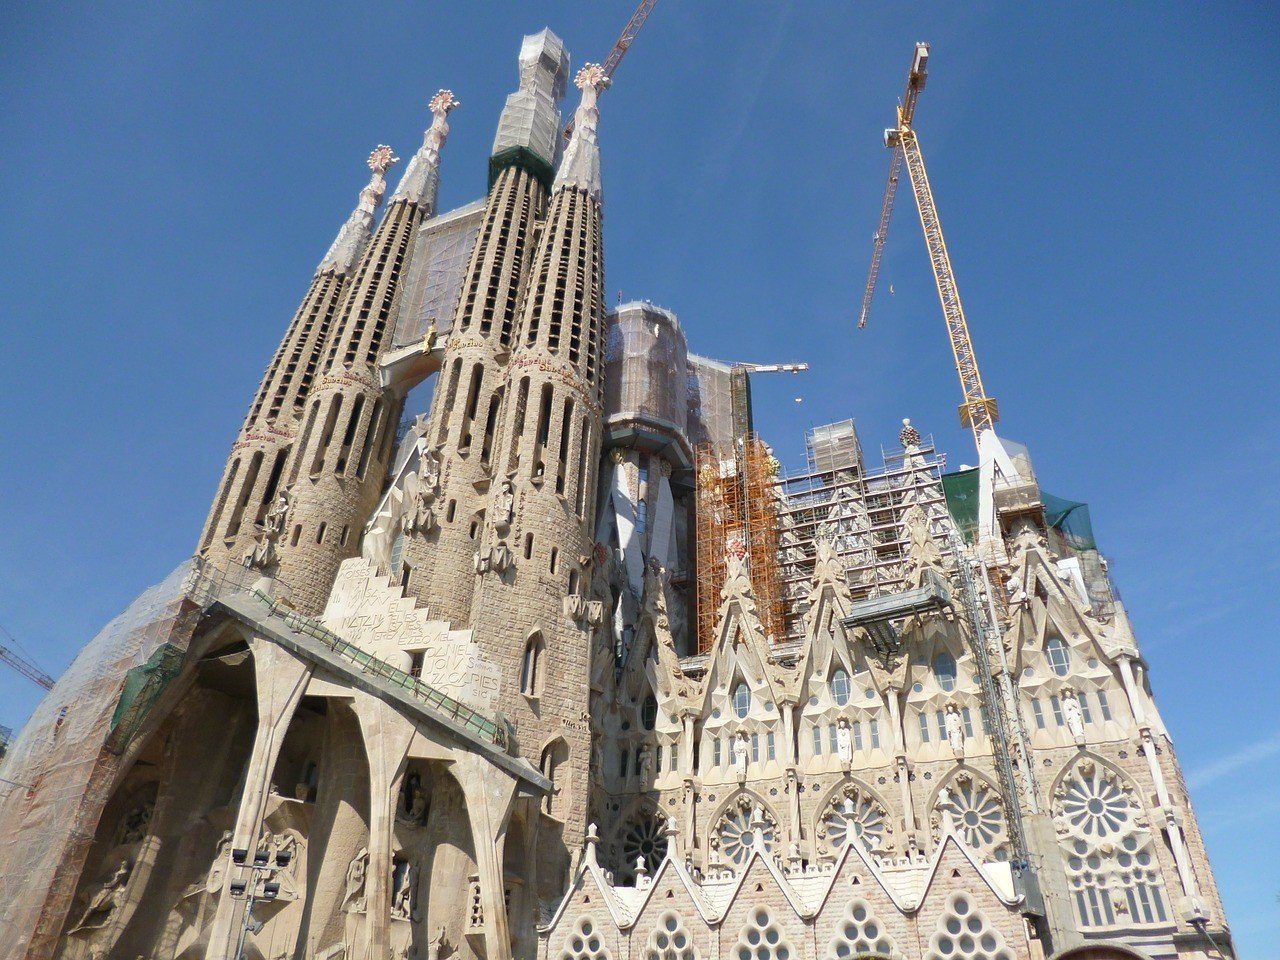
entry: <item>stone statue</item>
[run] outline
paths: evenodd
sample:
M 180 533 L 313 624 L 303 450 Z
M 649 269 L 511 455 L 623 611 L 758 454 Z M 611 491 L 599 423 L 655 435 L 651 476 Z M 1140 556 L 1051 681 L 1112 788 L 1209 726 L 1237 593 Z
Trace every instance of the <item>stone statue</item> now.
M 108 878 L 91 898 L 85 911 L 74 929 L 102 926 L 123 901 L 124 890 L 127 885 L 133 866 L 127 859 L 123 859 L 110 878 Z
M 512 520 L 514 511 L 514 488 L 511 479 L 504 479 L 494 499 L 493 515 L 495 524 L 502 526 L 509 526 Z
M 416 875 L 416 870 L 412 864 L 406 864 L 398 886 L 393 895 L 391 911 L 392 916 L 407 920 L 413 920 L 413 897 Z
M 439 466 L 435 455 L 429 450 L 423 453 L 417 471 L 406 475 L 404 483 L 404 510 L 401 521 L 401 528 L 407 535 L 424 534 L 430 531 L 435 525 L 435 516 L 431 505 L 438 491 L 439 479 Z
M 136 843 L 141 841 L 145 838 L 152 813 L 153 807 L 151 803 L 142 803 L 128 812 L 123 819 L 118 829 L 115 844 L 120 845 Z
M 426 352 L 430 352 L 434 350 L 438 339 L 438 330 L 434 316 L 430 321 L 424 335 L 423 342 L 423 348 Z
M 950 703 L 946 705 L 945 722 L 945 727 L 948 741 L 954 754 L 959 757 L 963 757 L 964 751 L 965 734 L 960 711 L 956 705 Z
M 349 865 L 346 877 L 346 886 L 343 904 L 343 909 L 349 912 L 358 912 L 364 910 L 364 895 L 369 853 L 363 846 Z
M 850 763 L 852 759 L 852 748 L 850 727 L 848 721 L 844 718 L 839 718 L 837 725 L 837 746 L 838 754 L 842 762 L 846 764 Z
M 1077 744 L 1083 744 L 1085 739 L 1084 723 L 1080 705 L 1074 690 L 1068 687 L 1063 689 L 1061 697 L 1062 706 L 1065 723 Z
M 275 535 L 273 539 L 277 539 L 285 530 L 290 504 L 287 489 L 281 489 L 276 499 L 267 512 L 263 526 L 266 533 Z
M 290 504 L 287 489 L 281 489 L 276 498 L 269 508 L 262 522 L 258 525 L 259 533 L 254 545 L 245 556 L 243 562 L 245 566 L 254 569 L 264 569 L 276 561 L 277 555 L 275 545 L 285 531 Z
M 448 945 L 446 927 L 442 924 L 439 929 L 434 935 L 430 937 L 428 945 L 428 960 L 442 960 L 447 954 Z
M 652 776 L 653 770 L 653 766 L 652 755 L 648 744 L 641 745 L 639 759 L 640 773 L 642 781 L 648 782 Z
M 739 732 L 733 742 L 733 762 L 738 775 L 739 779 L 745 778 L 747 772 L 748 756 L 748 749 L 747 734 Z

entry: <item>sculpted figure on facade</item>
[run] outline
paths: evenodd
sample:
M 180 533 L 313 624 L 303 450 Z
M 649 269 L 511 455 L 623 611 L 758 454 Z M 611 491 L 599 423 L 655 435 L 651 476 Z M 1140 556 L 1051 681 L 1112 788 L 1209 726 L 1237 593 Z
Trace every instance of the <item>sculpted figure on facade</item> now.
M 838 754 L 843 764 L 847 765 L 851 763 L 853 754 L 849 721 L 842 716 L 837 723 L 837 748 Z
M 369 855 L 367 848 L 362 847 L 355 857 L 350 861 L 346 876 L 346 885 L 343 903 L 343 909 L 348 912 L 360 912 L 364 910 L 365 904 L 365 887 Z
M 438 492 L 440 471 L 438 459 L 432 450 L 427 450 L 422 454 L 418 470 L 406 475 L 404 483 L 404 509 L 401 526 L 404 533 L 409 536 L 425 534 L 435 526 L 436 521 L 432 505 Z
M 112 874 L 89 899 L 88 905 L 72 931 L 103 926 L 114 912 L 123 903 L 125 891 L 131 874 L 133 865 L 127 859 L 123 859 Z
M 263 522 L 259 526 L 259 534 L 248 554 L 244 558 L 244 565 L 254 569 L 264 569 L 274 563 L 277 557 L 276 545 L 286 528 L 290 503 L 287 489 L 281 489 L 265 515 Z
M 740 782 L 746 779 L 749 753 L 748 748 L 748 738 L 746 732 L 739 732 L 733 740 L 733 761 L 737 776 Z
M 961 714 L 958 707 L 953 703 L 948 703 L 945 712 L 945 726 L 947 739 L 953 753 L 956 757 L 963 758 L 964 754 L 965 733 Z
M 1082 712 L 1076 693 L 1071 687 L 1065 687 L 1061 694 L 1061 701 L 1064 719 L 1067 727 L 1076 743 L 1083 744 L 1085 740 L 1085 730 Z
M 396 888 L 393 893 L 391 910 L 392 916 L 406 920 L 413 920 L 413 898 L 417 875 L 417 871 L 413 864 L 406 864 Z
M 509 479 L 503 479 L 500 488 L 494 499 L 493 506 L 493 515 L 495 525 L 501 528 L 510 527 L 514 514 L 514 506 L 515 496 L 513 482 Z

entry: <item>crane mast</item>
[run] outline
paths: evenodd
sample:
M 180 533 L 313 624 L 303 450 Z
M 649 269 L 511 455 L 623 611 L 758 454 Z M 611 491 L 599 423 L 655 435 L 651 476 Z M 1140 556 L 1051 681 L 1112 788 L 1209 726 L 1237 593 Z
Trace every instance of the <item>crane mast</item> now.
M 606 78 L 611 80 L 614 72 L 640 31 L 658 0 L 641 0 L 617 39 L 610 52 L 601 65 Z M 574 121 L 572 115 L 564 128 L 563 136 L 567 142 L 572 134 Z
M 873 297 L 901 167 L 905 162 L 915 198 L 964 399 L 958 408 L 962 424 L 970 428 L 977 442 L 983 430 L 992 428 L 998 419 L 997 401 L 986 394 L 918 139 L 913 123 L 918 97 L 927 79 L 928 44 L 917 42 L 903 100 L 897 109 L 897 125 L 885 131 L 885 144 L 892 152 L 889 177 L 882 205 L 880 222 L 873 240 L 873 252 L 858 325 L 864 328 Z

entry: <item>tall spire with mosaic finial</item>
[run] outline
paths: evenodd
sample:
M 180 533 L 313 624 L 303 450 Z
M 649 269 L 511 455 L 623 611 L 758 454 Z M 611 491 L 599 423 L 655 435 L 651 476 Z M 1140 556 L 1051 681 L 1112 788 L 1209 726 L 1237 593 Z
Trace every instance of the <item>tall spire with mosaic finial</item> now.
M 457 517 L 473 517 L 484 511 L 490 490 L 501 485 L 494 471 L 500 410 L 513 399 L 503 388 L 503 377 L 533 256 L 537 227 L 546 210 L 560 128 L 560 104 L 570 67 L 562 41 L 547 29 L 524 38 L 519 53 L 519 87 L 508 96 L 500 118 L 488 166 L 490 188 L 446 342 L 439 386 L 435 389 L 423 438 L 441 465 L 437 503 L 452 504 Z M 405 585 L 406 593 L 431 606 L 434 616 L 462 626 L 470 616 L 475 576 L 470 573 L 475 545 L 471 523 L 445 523 L 407 533 L 396 569 L 385 572 Z
M 575 84 L 582 92 L 581 102 L 575 112 L 573 133 L 562 159 L 555 181 L 555 188 L 570 185 L 583 189 L 599 203 L 601 196 L 600 155 L 597 132 L 599 119 L 598 97 L 611 82 L 600 64 L 588 63 L 583 66 L 575 77 Z
M 403 278 L 412 260 L 421 224 L 435 212 L 441 151 L 448 129 L 446 116 L 458 103 L 449 91 L 439 91 L 431 101 L 432 122 L 375 231 L 358 260 L 339 307 L 317 385 L 303 418 L 304 428 L 287 470 L 290 499 L 288 537 L 278 540 L 278 576 L 291 587 L 294 602 L 303 613 L 314 614 L 322 609 L 341 562 L 359 552 L 360 532 L 383 487 L 404 397 L 397 387 L 383 387 L 378 364 L 391 341 L 391 328 Z M 378 154 L 378 166 L 393 158 Z
M 406 198 L 418 203 L 428 217 L 434 214 L 438 197 L 440 152 L 449 132 L 447 115 L 461 104 L 449 89 L 440 89 L 428 103 L 428 107 L 433 117 L 432 123 L 425 132 L 423 144 L 410 161 L 392 199 Z
M 370 153 L 367 164 L 372 173 L 370 181 L 360 193 L 358 205 L 342 228 L 320 264 L 319 271 L 347 275 L 354 267 L 370 238 L 375 214 L 382 201 L 387 185 L 385 175 L 392 165 L 400 161 L 389 146 L 380 144 Z
M 591 748 L 588 725 L 580 722 L 590 689 L 591 627 L 582 599 L 587 595 L 594 543 L 592 538 L 603 427 L 604 278 L 596 99 L 605 82 L 602 70 L 588 65 L 576 77 L 582 96 L 575 132 L 554 180 L 543 229 L 537 240 L 500 391 L 506 396 L 493 448 L 493 479 L 483 511 L 479 537 L 470 544 L 477 574 L 469 622 L 483 655 L 503 667 L 501 697 L 537 764 L 539 745 L 559 736 L 569 757 L 555 780 L 566 796 L 587 797 Z M 555 654 L 554 667 L 543 674 L 535 701 L 523 696 L 521 668 L 531 633 L 538 635 Z M 555 852 L 564 869 L 582 837 L 582 825 L 566 822 Z M 547 875 L 556 876 L 557 867 L 548 863 Z
M 217 565 L 240 561 L 264 568 L 275 562 L 275 541 L 282 532 L 288 503 L 283 476 L 284 466 L 299 432 L 301 415 L 306 406 L 350 278 L 369 243 L 374 216 L 387 188 L 385 173 L 397 159 L 389 146 L 377 145 L 366 161 L 373 175 L 360 193 L 357 205 L 316 268 L 310 284 L 265 373 L 224 468 L 224 474 L 198 547 L 199 554 Z

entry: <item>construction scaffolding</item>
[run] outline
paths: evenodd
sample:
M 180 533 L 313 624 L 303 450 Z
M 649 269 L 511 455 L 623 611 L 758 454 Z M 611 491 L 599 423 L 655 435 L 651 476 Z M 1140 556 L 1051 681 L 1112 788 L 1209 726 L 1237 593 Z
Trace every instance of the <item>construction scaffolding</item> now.
M 779 538 L 777 480 L 779 465 L 769 449 L 755 434 L 748 434 L 743 445 L 743 478 L 745 491 L 748 567 L 758 616 L 769 644 L 779 643 L 783 639 L 784 622 L 779 557 Z
M 695 557 L 696 653 L 707 653 L 713 646 L 720 592 L 725 580 L 728 553 L 746 550 L 741 478 L 736 457 L 722 457 L 713 443 L 705 442 L 695 446 L 696 508 Z
M 807 464 L 802 472 L 779 475 L 779 561 L 784 625 L 782 635 L 787 642 L 801 640 L 818 537 L 831 537 L 844 566 L 854 600 L 895 592 L 904 584 L 902 565 L 909 542 L 902 522 L 908 508 L 917 503 L 929 518 L 931 531 L 943 552 L 948 554 L 950 525 L 940 477 L 945 467 L 945 456 L 937 452 L 931 436 L 915 438 L 908 446 L 881 451 L 882 467 L 868 471 L 853 420 L 846 420 L 813 428 L 806 433 Z
M 707 653 L 714 644 L 717 614 L 729 555 L 745 559 L 760 622 L 770 644 L 782 641 L 785 620 L 779 560 L 779 516 L 778 463 L 767 446 L 753 433 L 744 438 L 736 455 L 726 455 L 708 441 L 695 447 L 696 495 L 696 652 Z

